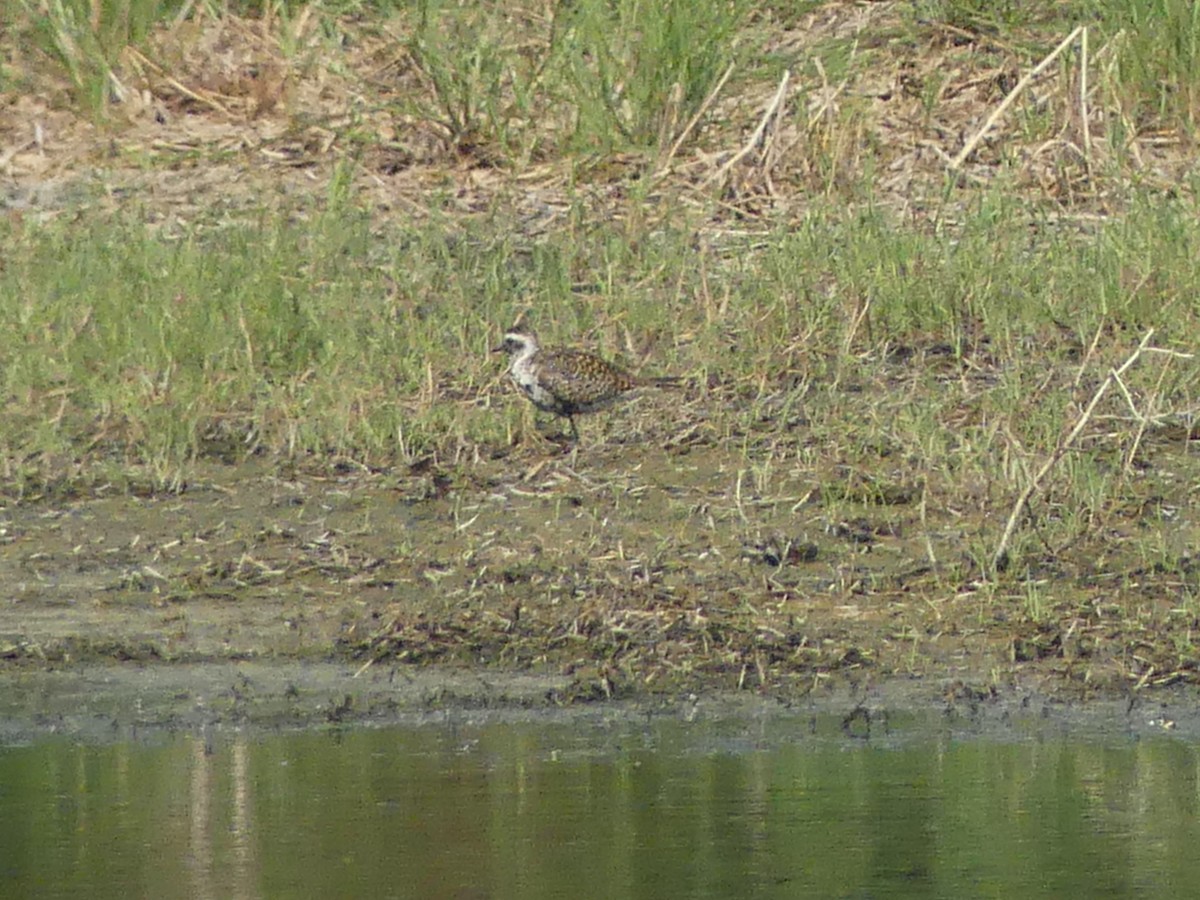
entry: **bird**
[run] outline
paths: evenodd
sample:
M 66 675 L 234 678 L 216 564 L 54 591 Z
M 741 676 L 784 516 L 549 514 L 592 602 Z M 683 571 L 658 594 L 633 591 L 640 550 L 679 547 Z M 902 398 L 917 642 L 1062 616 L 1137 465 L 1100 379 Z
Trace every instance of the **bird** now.
M 514 329 L 505 334 L 502 342 L 491 352 L 505 352 L 510 356 L 509 373 L 511 379 L 538 409 L 567 418 L 575 441 L 580 439 L 574 416 L 605 408 L 635 389 L 644 386 L 666 387 L 679 384 L 679 379 L 672 377 L 647 378 L 636 376 L 592 353 L 571 349 L 542 347 L 534 333 L 528 330 Z

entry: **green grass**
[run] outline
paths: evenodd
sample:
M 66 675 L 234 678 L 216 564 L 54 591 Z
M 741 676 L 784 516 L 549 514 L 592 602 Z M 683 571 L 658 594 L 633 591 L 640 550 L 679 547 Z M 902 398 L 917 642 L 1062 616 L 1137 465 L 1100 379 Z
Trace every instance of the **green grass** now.
M 583 341 L 615 356 L 651 335 L 649 369 L 675 372 L 715 385 L 709 416 L 718 433 L 778 444 L 803 440 L 783 423 L 803 409 L 817 434 L 853 459 L 888 447 L 925 466 L 944 467 L 953 447 L 972 434 L 940 420 L 968 406 L 990 422 L 1002 416 L 1029 453 L 1049 450 L 1089 388 L 1153 326 L 1160 346 L 1186 348 L 1197 327 L 1196 217 L 1190 204 L 1149 199 L 1091 237 L 1047 229 L 1031 242 L 1029 223 L 1014 205 L 997 215 L 988 201 L 954 233 L 895 228 L 888 215 L 815 208 L 806 227 L 779 233 L 763 248 L 700 276 L 685 228 L 659 230 L 631 244 L 620 227 L 548 236 L 534 249 L 486 219 L 454 234 L 441 220 L 375 237 L 365 215 L 349 204 L 295 226 L 273 217 L 167 235 L 144 226 L 141 214 L 48 225 L 5 225 L 3 239 L 14 250 L 0 275 L 0 347 L 10 458 L 69 455 L 106 449 L 170 469 L 202 454 L 214 434 L 236 434 L 248 449 L 389 457 L 399 452 L 398 434 L 411 456 L 462 442 L 498 443 L 512 405 L 495 383 L 499 363 L 485 351 L 501 330 L 526 308 L 547 341 Z M 1185 407 L 1197 390 L 1195 363 L 1178 362 L 1163 382 L 1151 358 L 1128 377 L 1129 390 L 1167 410 Z M 1071 387 L 1083 350 L 1101 331 L 1098 353 L 1077 390 Z M 992 450 L 976 442 L 981 459 L 955 458 L 954 466 L 967 473 L 986 470 Z M 703 289 L 726 297 L 720 312 L 697 301 Z M 869 304 L 865 324 L 853 325 L 863 304 Z
M 253 452 L 293 460 L 405 464 L 428 456 L 457 461 L 504 453 L 526 425 L 527 408 L 507 390 L 489 346 L 523 312 L 549 342 L 580 343 L 689 380 L 688 396 L 636 432 L 651 441 L 696 427 L 758 495 L 804 493 L 803 478 L 825 485 L 832 515 L 859 503 L 883 507 L 927 490 L 937 508 L 960 506 L 1003 520 L 1018 489 L 1053 451 L 1102 380 L 1153 327 L 1156 347 L 1187 352 L 1200 324 L 1196 184 L 1178 180 L 1167 193 L 1152 166 L 1133 165 L 1132 133 L 1194 126 L 1195 99 L 1192 6 L 1180 3 L 1015 4 L 926 3 L 899 16 L 875 45 L 831 29 L 809 44 L 769 39 L 772 11 L 747 4 L 581 0 L 568 6 L 425 2 L 418 4 L 346 4 L 313 7 L 324 28 L 312 59 L 378 38 L 345 131 L 313 114 L 336 139 L 328 167 L 314 155 L 314 195 L 294 207 L 225 218 L 216 205 L 171 230 L 147 225 L 149 210 L 0 221 L 0 387 L 6 425 L 0 440 L 6 480 L 17 483 L 100 467 L 147 466 L 157 484 L 174 485 L 197 459 L 236 461 Z M 1019 104 L 994 136 L 999 164 L 987 189 L 974 182 L 913 191 L 903 206 L 879 186 L 910 143 L 933 141 L 952 153 L 954 137 L 932 129 L 945 112 L 944 65 L 912 75 L 923 121 L 911 134 L 875 134 L 879 106 L 896 101 L 888 51 L 938 43 L 951 60 L 962 30 L 989 40 L 960 51 L 1020 71 L 1035 63 L 1081 20 L 1091 25 L 1093 103 L 1106 112 L 1093 137 L 1117 150 L 1087 168 L 1066 155 L 1039 189 L 1030 148 L 1067 134 L 1074 56 L 1063 57 L 1060 83 Z M 1094 424 L 1037 496 L 1037 531 L 1022 533 L 1013 555 L 1036 561 L 1101 531 L 1108 516 L 1147 491 L 1128 465 L 1143 412 L 1181 423 L 1197 395 L 1197 361 L 1148 354 L 1104 400 Z M 125 46 L 159 40 L 178 5 L 135 0 L 25 2 L 11 22 L 73 87 L 80 109 L 101 117 Z M 445 174 L 417 217 L 376 215 L 370 153 L 386 142 L 367 126 L 386 111 L 401 143 L 408 130 L 431 125 L 445 156 L 411 162 Z M 780 120 L 775 171 L 759 146 L 721 183 L 704 179 L 747 140 L 785 66 L 796 82 Z M 539 197 L 566 203 L 546 232 L 531 235 L 513 213 L 514 198 Z M 304 7 L 247 5 L 297 39 Z M 466 216 L 455 192 L 477 175 L 501 184 Z M 983 81 L 968 121 L 972 129 L 1005 92 Z M 968 529 L 965 554 L 985 567 L 988 538 Z M 677 181 L 653 176 L 683 135 Z M 687 130 L 731 64 L 736 73 L 717 102 Z M 347 51 L 325 74 L 356 71 Z M 203 165 L 204 151 L 174 164 Z
M 1186 0 L 1097 0 L 1094 6 L 1102 21 L 1103 32 L 1114 44 L 1118 68 L 1116 96 L 1122 102 L 1124 115 L 1131 122 L 1161 120 L 1182 124 L 1194 138 L 1200 107 L 1200 6 Z
M 779 10 L 744 0 L 675 1 L 649 4 L 642 0 L 584 0 L 568 5 L 462 3 L 428 0 L 413 4 L 376 0 L 333 0 L 308 5 L 281 0 L 224 4 L 206 0 L 187 7 L 192 16 L 216 20 L 231 13 L 260 18 L 276 31 L 281 55 L 290 59 L 298 49 L 294 25 L 301 18 L 316 17 L 332 49 L 351 43 L 347 23 L 362 22 L 405 50 L 419 77 L 421 91 L 398 90 L 392 101 L 403 112 L 435 122 L 460 151 L 515 167 L 565 152 L 593 156 L 619 150 L 651 150 L 660 156 L 673 144 L 731 64 L 744 77 L 777 79 L 781 64 L 812 78 L 815 58 L 832 84 L 886 59 L 865 41 L 823 38 L 790 54 L 770 47 L 773 35 L 760 29 L 821 8 L 810 2 Z M 904 31 L 891 35 L 921 47 L 952 34 L 980 35 L 980 48 L 1002 66 L 1014 63 L 1001 50 L 1018 51 L 1021 67 L 1033 64 L 1077 24 L 1090 25 L 1091 85 L 1099 91 L 1093 102 L 1116 107 L 1106 131 L 1116 144 L 1123 145 L 1130 127 L 1144 127 L 1150 120 L 1194 132 L 1200 101 L 1200 16 L 1191 0 L 1077 0 L 1055 3 L 991 3 L 978 0 L 926 0 L 903 12 Z M 150 38 L 173 27 L 185 6 L 178 0 L 16 0 L 0 19 L 22 46 L 67 74 L 77 103 L 98 121 L 127 88 L 122 53 L 128 45 L 148 51 L 169 67 L 171 53 L 157 54 Z M 1017 108 L 1028 129 L 1049 131 L 1051 123 L 1036 120 L 1045 107 Z M 18 65 L 0 69 L 0 86 L 22 84 Z M 937 104 L 938 72 L 931 72 L 926 87 L 931 107 Z
M 142 44 L 155 26 L 170 20 L 183 4 L 181 0 L 45 0 L 39 3 L 32 0 L 17 0 L 9 7 L 7 24 L 28 46 L 56 63 L 67 73 L 78 103 L 94 117 L 102 118 L 107 105 L 124 90 L 114 75 L 121 52 L 126 46 Z
M 440 0 L 422 0 L 395 28 L 411 34 L 406 49 L 431 90 L 427 96 L 401 96 L 400 106 L 438 124 L 460 150 L 510 164 L 522 164 L 566 151 L 594 154 L 632 148 L 666 150 L 705 100 L 737 53 L 735 39 L 747 5 L 742 0 L 674 1 L 648 4 L 642 0 L 591 0 L 555 7 L 447 3 Z

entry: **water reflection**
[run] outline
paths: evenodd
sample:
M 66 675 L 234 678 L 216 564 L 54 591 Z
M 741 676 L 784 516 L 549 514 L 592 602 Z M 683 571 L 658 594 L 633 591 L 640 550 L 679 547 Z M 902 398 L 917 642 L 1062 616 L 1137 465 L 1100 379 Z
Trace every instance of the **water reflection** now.
M 1110 746 L 1047 741 L 1014 742 L 914 741 L 891 745 L 816 738 L 807 727 L 777 721 L 765 726 L 724 726 L 726 734 L 670 721 L 642 727 L 511 725 L 275 735 L 184 735 L 152 744 L 76 745 L 62 740 L 0 750 L 0 896 L 379 897 L 580 897 L 1187 896 L 1199 881 L 1196 746 L 1166 738 Z

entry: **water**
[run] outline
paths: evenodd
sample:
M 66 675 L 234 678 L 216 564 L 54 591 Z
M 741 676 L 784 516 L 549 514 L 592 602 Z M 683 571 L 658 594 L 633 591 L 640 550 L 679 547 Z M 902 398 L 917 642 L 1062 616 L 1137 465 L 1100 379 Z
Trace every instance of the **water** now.
M 482 898 L 847 897 L 1193 897 L 1200 879 L 1197 745 L 1176 736 L 1073 741 L 1068 737 L 923 737 L 920 727 L 879 740 L 846 738 L 836 722 L 778 719 L 762 722 L 605 721 L 538 721 L 327 732 L 181 734 L 103 744 L 54 738 L 0 750 L 0 897 L 315 897 Z

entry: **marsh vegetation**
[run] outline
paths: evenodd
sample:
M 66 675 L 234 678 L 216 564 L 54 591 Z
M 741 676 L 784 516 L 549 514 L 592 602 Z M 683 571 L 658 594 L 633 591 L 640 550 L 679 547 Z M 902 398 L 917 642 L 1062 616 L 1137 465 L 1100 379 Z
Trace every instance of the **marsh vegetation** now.
M 0 628 L 12 664 L 100 657 L 172 660 L 251 655 L 343 655 L 369 665 L 461 664 L 570 673 L 569 699 L 696 686 L 795 691 L 833 680 L 928 675 L 975 695 L 1033 676 L 1068 690 L 1145 688 L 1200 679 L 1195 430 L 1200 239 L 1195 146 L 1200 77 L 1193 4 L 1173 0 L 1013 3 L 694 2 L 458 3 L 17 0 L 1 14 L 0 170 L 5 185 L 0 230 L 0 572 L 9 592 Z M 686 386 L 583 419 L 580 443 L 563 444 L 510 387 L 489 347 L 520 316 L 550 342 L 583 346 L 646 373 L 678 375 Z

